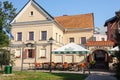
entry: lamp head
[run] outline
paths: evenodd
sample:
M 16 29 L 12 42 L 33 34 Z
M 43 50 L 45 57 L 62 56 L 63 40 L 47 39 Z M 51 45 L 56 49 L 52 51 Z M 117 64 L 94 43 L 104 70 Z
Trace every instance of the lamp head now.
M 52 44 L 54 40 L 51 36 L 49 39 L 49 43 L 51 43 Z

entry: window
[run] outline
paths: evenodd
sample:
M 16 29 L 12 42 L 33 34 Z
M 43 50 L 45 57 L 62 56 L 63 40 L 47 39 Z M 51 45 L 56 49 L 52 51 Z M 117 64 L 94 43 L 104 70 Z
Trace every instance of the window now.
M 62 41 L 63 44 L 63 36 L 61 41 Z
M 93 41 L 96 41 L 96 37 L 93 37 Z
M 28 58 L 34 58 L 34 54 L 33 49 L 28 49 Z
M 81 44 L 85 44 L 86 42 L 86 37 L 81 37 Z
M 104 40 L 105 42 L 105 38 L 101 38 L 103 42 Z
M 69 40 L 70 42 L 74 42 L 74 38 L 70 38 Z
M 46 58 L 46 49 L 41 49 L 39 55 L 40 58 Z
M 41 34 L 42 32 L 41 36 L 42 38 L 40 39 L 45 40 L 47 39 L 47 31 L 42 31 Z
M 18 32 L 17 35 L 17 41 L 22 41 L 22 32 Z
M 60 40 L 61 36 L 60 34 L 59 37 L 59 44 L 61 40 L 61 38 Z
M 34 40 L 34 32 L 29 32 L 29 40 Z
M 34 15 L 32 10 L 30 13 L 30 16 L 33 16 Z
M 16 49 L 15 56 L 16 58 L 20 58 L 21 56 L 21 49 Z
M 58 32 L 57 34 L 56 32 L 56 42 L 57 40 Z

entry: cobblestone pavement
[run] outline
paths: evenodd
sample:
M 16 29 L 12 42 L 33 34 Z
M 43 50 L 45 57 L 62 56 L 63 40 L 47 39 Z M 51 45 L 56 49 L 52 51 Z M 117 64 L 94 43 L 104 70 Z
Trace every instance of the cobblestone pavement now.
M 114 73 L 110 72 L 103 72 L 99 71 L 95 71 L 91 73 L 85 80 L 118 80 L 114 77 Z
M 114 77 L 115 73 L 114 72 L 104 71 L 90 71 L 90 75 L 84 80 L 118 80 Z M 74 73 L 83 74 L 83 72 L 79 71 L 78 72 L 72 71 L 51 71 L 54 73 Z M 86 70 L 84 74 L 89 74 L 88 70 L 87 72 Z M 44 72 L 44 71 L 43 70 L 43 72 Z M 46 72 L 46 71 L 45 70 L 45 72 Z

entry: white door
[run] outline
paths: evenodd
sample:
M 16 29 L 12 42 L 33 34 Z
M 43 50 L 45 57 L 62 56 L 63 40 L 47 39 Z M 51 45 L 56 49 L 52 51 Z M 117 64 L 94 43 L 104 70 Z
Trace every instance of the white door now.
M 56 55 L 55 57 L 55 61 L 53 61 L 57 63 L 58 62 L 62 63 L 63 61 L 63 56 L 61 55 Z
M 73 61 L 73 56 L 71 55 L 66 55 L 65 58 L 65 62 L 70 63 L 74 62 Z

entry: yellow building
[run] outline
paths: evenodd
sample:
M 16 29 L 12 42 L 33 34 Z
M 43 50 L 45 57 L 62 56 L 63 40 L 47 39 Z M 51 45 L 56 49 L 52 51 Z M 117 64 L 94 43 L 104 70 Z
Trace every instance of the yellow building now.
M 54 50 L 62 46 L 71 42 L 75 42 L 73 43 L 84 45 L 87 41 L 91 41 L 94 31 L 94 18 L 93 13 L 84 14 L 76 15 L 66 15 L 57 17 L 53 17 L 38 4 L 33 0 L 29 0 L 29 1 L 19 12 L 11 23 L 12 27 L 12 33 L 15 39 L 11 40 L 11 51 L 15 51 L 16 61 L 15 60 L 16 67 L 26 66 L 27 67 L 29 63 L 33 63 L 35 62 L 40 63 L 49 62 L 50 60 L 50 47 L 49 38 L 51 38 L 51 36 L 54 40 L 54 42 L 52 46 L 52 50 Z M 60 54 L 52 54 L 52 62 L 56 62 L 57 60 L 59 63 L 59 59 L 65 58 L 66 59 L 72 59 L 71 63 L 72 62 L 80 62 L 79 59 L 83 59 L 83 57 L 79 57 L 81 56 L 77 54 L 73 54 L 67 55 L 69 54 L 64 55 L 64 56 Z M 60 61 L 63 62 L 65 61 Z

